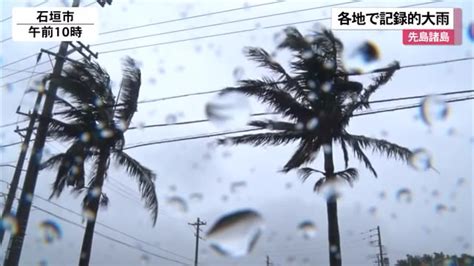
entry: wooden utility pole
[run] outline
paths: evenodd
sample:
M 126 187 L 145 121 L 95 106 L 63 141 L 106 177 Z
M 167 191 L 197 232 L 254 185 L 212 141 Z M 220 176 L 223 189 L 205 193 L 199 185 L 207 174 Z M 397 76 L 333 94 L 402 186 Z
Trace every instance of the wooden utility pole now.
M 384 261 L 382 245 L 381 235 L 380 231 L 380 227 L 378 225 L 377 227 L 378 244 L 379 251 L 380 263 L 381 266 L 384 266 Z
M 195 234 L 196 238 L 195 251 L 195 255 L 194 266 L 197 266 L 198 264 L 198 253 L 199 243 L 200 235 L 199 237 L 200 231 L 200 226 L 206 225 L 207 223 L 200 220 L 200 219 L 198 216 L 196 223 L 188 223 L 189 225 L 197 227 L 196 228 L 196 232 Z
M 37 130 L 36 135 L 27 169 L 23 187 L 16 215 L 19 228 L 18 233 L 10 237 L 9 245 L 5 256 L 4 265 L 13 266 L 18 266 L 20 258 L 32 204 L 32 200 L 34 193 L 45 142 L 47 136 L 49 123 L 47 119 L 40 119 Z M 51 77 L 54 78 L 60 77 L 65 61 L 68 60 L 67 55 L 69 54 L 68 49 L 70 44 L 73 48 L 72 52 L 77 51 L 83 54 L 81 49 L 84 48 L 80 42 L 81 47 L 77 48 L 69 42 L 64 41 L 60 43 L 58 54 L 54 54 L 45 50 L 42 51 L 56 56 L 56 60 Z M 58 86 L 55 82 L 49 82 L 49 89 L 47 90 L 45 102 L 42 111 L 41 116 L 47 118 L 51 117 L 57 92 Z M 78 7 L 81 0 L 74 0 L 71 7 Z M 35 118 L 30 120 L 30 124 L 34 123 Z M 31 134 L 32 130 L 28 130 L 26 134 Z M 21 160 L 18 161 L 17 165 L 19 165 Z M 93 57 L 97 57 L 96 53 Z M 21 171 L 21 169 L 16 170 Z
M 34 105 L 33 112 L 30 116 L 29 124 L 22 144 L 20 153 L 10 185 L 4 208 L 2 214 L 2 218 L 11 215 L 11 211 L 20 179 L 28 148 L 31 138 L 34 126 L 37 118 L 39 107 L 41 103 L 43 95 L 43 91 L 39 91 Z M 5 232 L 4 228 L 0 226 L 0 246 L 2 245 Z M 46 82 L 42 82 L 42 86 L 44 86 Z
M 267 254 L 266 259 L 266 266 L 270 266 L 274 264 L 272 262 L 271 264 L 270 258 Z

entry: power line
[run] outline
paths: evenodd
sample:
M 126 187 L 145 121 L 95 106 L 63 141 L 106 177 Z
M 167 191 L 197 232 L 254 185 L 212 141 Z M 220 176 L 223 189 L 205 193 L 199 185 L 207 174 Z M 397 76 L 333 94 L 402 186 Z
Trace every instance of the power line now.
M 177 43 L 186 41 L 206 38 L 227 35 L 257 30 L 254 28 L 246 30 L 231 32 L 198 37 L 173 41 L 154 44 L 143 46 L 137 47 L 139 48 L 162 45 L 167 44 Z M 312 20 L 303 21 L 287 24 L 276 25 L 264 27 L 266 29 L 297 24 L 320 21 L 321 20 L 329 20 L 329 17 Z M 442 2 L 440 1 L 432 1 L 428 2 L 420 3 L 399 7 L 408 7 L 424 5 L 433 3 Z M 37 55 L 37 53 L 26 57 L 7 64 L 2 66 L 2 68 L 7 66 L 27 59 Z M 161 35 L 166 34 L 183 31 L 187 31 L 191 29 L 183 29 L 179 30 L 173 31 L 166 33 L 159 33 L 156 35 Z M 328 5 L 331 6 L 340 5 L 342 4 L 360 2 L 359 0 L 353 0 L 355 1 L 338 4 Z M 99 53 L 109 53 L 118 51 L 122 51 L 124 49 L 119 49 L 102 52 Z M 119 31 L 129 29 L 127 28 L 123 29 L 119 29 L 114 31 Z M 133 47 L 129 48 L 125 48 L 126 50 L 131 49 L 136 49 Z M 144 37 L 136 36 L 138 37 L 132 37 L 135 39 Z M 207 27 L 218 25 L 214 24 L 212 25 L 208 25 Z M 23 79 L 18 80 L 13 83 L 22 81 Z M 48 49 L 49 50 L 58 46 L 54 46 Z M 209 15 L 208 14 L 204 14 L 202 15 L 196 15 L 199 16 Z M 251 6 L 247 7 L 255 7 L 261 5 L 256 5 L 255 6 Z M 268 15 L 262 17 L 273 16 L 275 15 Z M 170 22 L 181 19 L 170 20 Z M 167 21 L 157 23 L 168 23 Z M 100 33 L 100 34 L 105 34 L 109 32 Z M 227 24 L 231 22 L 226 22 L 223 24 Z M 189 18 L 196 17 L 194 16 L 188 17 Z M 134 27 L 142 27 L 143 25 L 139 26 Z M 106 43 L 111 43 L 115 41 L 113 41 Z M 273 3 L 278 3 L 276 2 L 270 2 Z M 241 7 L 237 9 L 242 9 Z M 204 25 L 200 27 L 205 27 Z
M 237 11 L 244 9 L 254 8 L 284 2 L 282 1 L 274 1 L 274 2 L 252 5 L 242 7 L 223 10 L 200 14 L 183 18 L 172 19 L 170 20 L 151 23 L 145 24 L 129 27 L 113 30 L 102 32 L 98 35 L 104 35 L 117 32 L 129 30 L 146 27 L 155 25 L 159 25 L 164 24 L 186 20 L 213 15 L 221 14 L 226 13 Z M 38 55 L 38 53 L 33 54 L 17 60 L 1 66 L 2 69 L 8 66 L 25 60 Z M 48 50 L 54 49 L 54 48 L 58 47 L 58 44 L 47 49 Z M 96 2 L 94 1 L 86 6 L 88 6 Z
M 0 23 L 4 23 L 6 21 L 11 19 L 12 17 L 13 16 L 9 16 L 0 20 Z M 33 6 L 34 7 L 38 7 L 48 2 L 48 0 L 46 0 Z M 1 41 L 0 42 L 0 43 L 5 41 L 6 39 Z M 12 37 L 8 38 L 7 39 L 12 39 L 10 38 Z
M 93 44 L 90 46 L 97 46 L 116 43 L 146 38 L 157 36 L 170 34 L 201 29 L 231 24 L 237 23 L 259 19 L 291 14 L 315 10 L 323 8 L 343 5 L 357 2 L 359 1 L 351 1 L 347 2 L 339 3 L 335 4 L 331 4 L 320 6 L 301 9 L 271 14 L 258 16 L 247 18 L 229 21 L 210 24 L 181 29 L 144 35 L 115 40 L 99 43 Z M 280 3 L 278 2 L 271 2 L 274 3 Z
M 136 148 L 153 145 L 191 140 L 220 136 L 239 133 L 258 131 L 264 129 L 258 128 L 252 128 L 254 129 L 249 129 L 232 131 L 220 132 L 208 134 L 196 135 L 184 137 L 166 139 L 162 140 L 154 141 L 143 143 L 133 144 L 129 146 L 124 148 L 124 150 Z M 421 107 L 421 104 L 412 105 L 392 108 L 388 108 L 384 110 L 378 110 L 361 113 L 352 115 L 355 117 L 359 116 L 376 114 L 379 113 L 396 111 L 417 108 Z M 474 99 L 474 96 L 465 97 L 465 98 L 445 100 L 447 102 L 459 102 Z
M 153 247 L 162 251 L 190 261 L 192 261 L 192 259 L 171 251 L 157 246 L 153 244 L 146 241 L 140 239 L 122 231 L 114 228 L 104 223 L 97 221 L 96 222 L 97 224 L 114 232 L 132 239 L 140 243 Z M 57 207 L 63 210 L 80 217 L 83 217 L 83 215 L 73 210 L 56 203 L 44 197 L 37 194 L 35 194 L 34 197 L 39 199 L 47 203 Z M 7 183 L 5 184 L 10 185 L 10 183 L 6 181 L 0 180 L 0 182 Z M 17 190 L 21 192 L 22 187 L 18 187 Z
M 104 238 L 127 247 L 131 248 L 152 256 L 168 261 L 176 263 L 183 265 L 191 265 L 184 262 L 171 258 L 151 252 L 137 247 L 133 245 L 109 236 L 96 230 L 95 229 L 94 234 L 98 235 Z M 58 219 L 70 224 L 74 225 L 83 229 L 85 228 L 83 225 L 68 219 L 56 214 L 32 204 L 32 207 L 38 210 L 48 214 Z
M 395 107 L 390 107 L 383 109 L 374 110 L 370 110 L 353 115 L 353 117 L 394 111 L 417 108 L 421 107 L 421 104 L 414 104 L 412 105 L 401 106 Z M 237 133 L 243 133 L 255 131 L 260 129 L 244 129 L 244 130 L 221 132 L 214 133 L 210 134 L 206 134 L 195 136 L 191 136 L 182 138 L 178 138 L 180 141 L 204 138 L 213 137 Z M 200 120 L 195 120 L 172 123 L 154 124 L 148 125 L 141 127 L 130 127 L 130 130 L 134 130 L 144 128 L 162 127 L 169 126 L 184 125 L 208 122 L 208 119 L 202 119 Z M 162 144 L 172 142 L 176 142 L 174 138 L 171 138 L 151 143 L 147 143 L 137 144 L 130 146 L 124 148 L 129 149 L 145 146 L 157 144 Z M 422 95 L 381 100 L 370 102 L 368 103 L 395 101 L 404 100 L 408 98 L 412 99 L 426 97 L 432 94 L 428 94 L 426 95 Z M 472 99 L 474 96 L 470 96 L 466 98 L 460 98 L 448 99 L 444 101 L 448 103 L 453 102 L 458 102 Z M 470 92 L 474 92 L 474 90 L 466 90 L 462 91 L 443 93 L 438 95 L 450 95 L 460 93 Z M 16 145 L 23 142 L 16 142 L 0 146 L 0 148 L 3 148 Z M 279 113 L 256 113 L 251 116 L 273 115 Z

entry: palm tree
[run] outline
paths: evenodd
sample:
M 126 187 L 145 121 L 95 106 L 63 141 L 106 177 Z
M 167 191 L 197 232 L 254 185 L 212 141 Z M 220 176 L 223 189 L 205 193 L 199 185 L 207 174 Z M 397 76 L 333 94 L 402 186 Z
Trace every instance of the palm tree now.
M 307 179 L 312 172 L 321 172 L 324 176 L 315 185 L 315 191 L 319 190 L 323 184 L 339 180 L 346 180 L 351 184 L 357 177 L 358 173 L 356 169 L 348 167 L 349 158 L 348 147 L 352 149 L 356 158 L 363 162 L 368 169 L 376 176 L 376 172 L 363 149 L 371 149 L 389 157 L 407 161 L 411 153 L 408 149 L 386 141 L 363 136 L 350 134 L 347 129 L 350 119 L 355 111 L 370 107 L 368 101 L 371 95 L 381 86 L 387 83 L 399 66 L 396 61 L 377 77 L 372 84 L 365 88 L 359 82 L 348 81 L 348 72 L 344 69 L 341 57 L 343 48 L 341 41 L 334 37 L 331 31 L 323 29 L 316 31 L 305 37 L 295 28 L 290 27 L 285 30 L 285 38 L 277 48 L 288 48 L 294 57 L 291 63 L 292 75 L 288 74 L 284 68 L 272 58 L 271 54 L 260 48 L 246 48 L 246 56 L 272 72 L 273 77 L 265 76 L 260 79 L 241 80 L 238 86 L 224 89 L 222 93 L 237 92 L 256 97 L 259 101 L 269 106 L 286 119 L 285 121 L 267 120 L 252 121 L 248 124 L 267 131 L 262 133 L 230 137 L 219 140 L 221 144 L 281 145 L 298 141 L 298 147 L 281 171 L 286 172 L 298 168 L 313 161 L 320 150 L 324 149 L 324 172 L 309 168 L 301 168 L 302 180 Z M 327 197 L 328 235 L 330 249 L 329 256 L 331 266 L 342 265 L 337 210 L 337 195 L 333 194 Z M 339 144 L 343 151 L 346 171 L 334 172 L 332 144 Z
M 73 191 L 86 191 L 82 206 L 88 217 L 81 252 L 79 266 L 88 265 L 90 257 L 96 216 L 100 205 L 108 203 L 108 198 L 102 192 L 103 183 L 106 178 L 111 156 L 133 177 L 137 180 L 142 198 L 145 202 L 145 207 L 151 211 L 152 225 L 156 224 L 158 209 L 158 202 L 154 182 L 156 178 L 154 172 L 142 165 L 123 151 L 125 142 L 124 133 L 129 127 L 132 118 L 137 109 L 137 101 L 141 82 L 140 71 L 132 58 L 125 58 L 123 65 L 123 76 L 117 101 L 112 93 L 109 75 L 98 64 L 86 61 L 71 63 L 65 70 L 64 75 L 58 78 L 50 78 L 50 82 L 58 83 L 62 95 L 58 96 L 56 102 L 64 109 L 59 112 L 61 119 L 41 117 L 49 120 L 48 136 L 56 140 L 68 141 L 72 143 L 65 152 L 53 156 L 42 164 L 42 169 L 56 167 L 58 171 L 52 189 L 51 197 L 59 197 L 66 186 L 71 186 Z M 85 177 L 86 161 L 91 161 L 91 174 L 87 187 Z

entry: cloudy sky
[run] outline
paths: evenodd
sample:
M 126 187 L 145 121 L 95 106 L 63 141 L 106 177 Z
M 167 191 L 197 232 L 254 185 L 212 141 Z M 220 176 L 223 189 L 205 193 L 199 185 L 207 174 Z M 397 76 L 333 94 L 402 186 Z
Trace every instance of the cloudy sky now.
M 283 174 L 279 171 L 296 146 L 254 148 L 249 146 L 229 147 L 215 147 L 213 137 L 129 149 L 129 153 L 157 173 L 157 190 L 160 200 L 160 212 L 157 225 L 153 228 L 148 213 L 140 202 L 136 183 L 112 164 L 104 189 L 111 201 L 108 208 L 99 212 L 98 221 L 102 223 L 95 228 L 103 235 L 95 235 L 91 265 L 180 265 L 161 256 L 191 265 L 194 254 L 194 230 L 188 223 L 199 217 L 208 223 L 202 228 L 205 234 L 221 216 L 243 209 L 252 209 L 260 215 L 263 232 L 251 254 L 238 258 L 231 258 L 217 254 L 211 247 L 212 240 L 205 237 L 200 243 L 200 265 L 265 265 L 265 255 L 269 256 L 274 265 L 328 265 L 327 220 L 324 197 L 314 193 L 310 182 L 301 184 L 295 173 Z M 330 4 L 351 7 L 403 6 L 417 3 L 424 7 L 459 7 L 463 9 L 463 44 L 458 46 L 403 46 L 400 31 L 335 31 L 336 35 L 344 42 L 346 65 L 367 70 L 385 66 L 396 59 L 404 65 L 472 56 L 473 40 L 469 38 L 466 28 L 472 22 L 472 3 L 468 1 L 417 2 L 323 1 L 288 0 L 284 1 L 160 1 L 131 0 L 115 2 L 101 9 L 96 3 L 90 6 L 99 9 L 100 33 L 182 18 L 176 21 L 100 35 L 90 48 L 99 54 L 98 62 L 111 74 L 116 94 L 121 74 L 120 59 L 128 54 L 140 62 L 142 73 L 140 100 L 154 99 L 184 94 L 217 90 L 234 84 L 237 78 L 255 78 L 265 73 L 254 64 L 246 60 L 242 52 L 244 46 L 258 46 L 275 53 L 276 59 L 287 67 L 290 56 L 288 52 L 275 50 L 281 30 L 287 25 L 293 25 L 306 35 L 314 26 L 315 20 L 329 28 Z M 353 188 L 343 188 L 339 209 L 339 220 L 344 265 L 370 265 L 377 249 L 369 245 L 369 230 L 379 225 L 386 252 L 392 263 L 408 254 L 419 254 L 440 251 L 451 254 L 473 253 L 473 166 L 473 106 L 471 100 L 449 104 L 447 117 L 432 116 L 434 123 L 430 126 L 422 121 L 420 108 L 355 117 L 348 128 L 351 133 L 383 138 L 412 149 L 425 149 L 439 173 L 431 170 L 421 171 L 402 163 L 370 154 L 370 158 L 379 175 L 377 179 L 352 157 L 350 165 L 360 170 L 360 179 Z M 77 265 L 82 239 L 83 229 L 37 209 L 31 212 L 21 265 L 38 265 L 43 261 L 48 265 Z M 373 98 L 380 99 L 466 90 L 473 89 L 472 60 L 457 63 L 402 69 Z M 14 113 L 18 106 L 25 112 L 31 109 L 35 95 L 23 94 L 39 76 L 32 76 L 32 72 L 46 72 L 52 69 L 48 57 L 44 55 L 37 68 L 25 69 L 35 65 L 35 56 L 2 68 L 1 109 L 0 125 L 23 120 Z M 204 95 L 140 104 L 133 121 L 135 126 L 206 119 L 205 105 L 216 95 Z M 247 128 L 238 124 L 201 123 L 196 124 L 132 130 L 127 135 L 127 145 Z M 80 214 L 81 198 L 65 194 L 49 203 L 35 197 L 34 205 L 80 225 L 82 217 L 51 203 L 55 203 Z M 1 66 L 36 53 L 41 48 L 53 48 L 57 43 L 23 43 L 6 40 L 1 43 Z M 373 42 L 380 51 L 380 59 L 370 64 L 363 63 L 353 52 L 365 41 Z M 48 219 L 58 223 L 62 233 L 60 239 L 45 245 L 39 224 Z M 36 191 L 38 196 L 48 198 L 54 173 L 45 171 L 40 174 Z M 1 18 L 10 17 L 12 7 L 38 5 L 43 1 L 11 1 L 2 1 Z M 0 149 L 0 163 L 14 164 L 18 156 L 19 145 Z M 0 134 L 2 145 L 21 140 L 11 127 L 2 127 Z M 297 227 L 304 221 L 314 223 L 316 232 L 313 238 L 305 239 Z M 409 101 L 374 104 L 373 110 L 418 103 L 420 99 Z M 48 142 L 44 151 L 49 154 L 63 151 L 68 143 Z M 4 20 L 0 26 L 2 41 L 11 35 L 10 20 Z M 1 180 L 9 182 L 14 168 L 1 167 Z M 248 112 L 268 111 L 254 100 L 250 100 Z M 49 1 L 40 6 L 57 6 L 70 5 L 72 1 Z M 341 153 L 335 150 L 336 170 L 344 168 Z M 94 44 L 153 34 L 149 37 L 98 45 Z M 184 18 L 230 9 L 234 11 L 188 19 Z M 322 169 L 321 160 L 316 160 L 311 167 Z M 367 84 L 371 77 L 363 76 L 356 79 Z M 444 106 L 436 104 L 426 111 L 435 111 Z M 408 191 L 401 198 L 396 197 L 400 191 Z M 1 183 L 2 192 L 7 192 L 7 185 Z M 94 2 L 83 0 L 81 6 Z M 189 29 L 210 24 L 219 25 Z M 136 237 L 131 239 L 118 231 Z

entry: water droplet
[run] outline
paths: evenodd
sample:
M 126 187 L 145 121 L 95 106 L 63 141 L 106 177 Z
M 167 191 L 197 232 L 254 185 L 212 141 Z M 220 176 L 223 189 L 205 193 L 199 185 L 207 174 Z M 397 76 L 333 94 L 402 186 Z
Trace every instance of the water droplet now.
M 435 207 L 436 213 L 441 215 L 442 214 L 446 213 L 448 209 L 446 205 L 442 204 L 437 204 Z
M 332 87 L 332 84 L 330 82 L 326 82 L 321 85 L 321 89 L 322 91 L 327 93 L 331 91 Z
M 273 36 L 273 40 L 275 45 L 278 46 L 282 43 L 284 42 L 286 37 L 284 32 L 280 31 L 278 32 L 276 32 Z
M 466 182 L 467 181 L 463 178 L 459 178 L 456 183 L 457 186 L 463 186 Z
M 433 190 L 431 194 L 434 198 L 436 198 L 440 196 L 440 192 L 437 190 Z
M 9 83 L 6 83 L 4 86 L 5 90 L 9 93 L 11 93 L 14 89 L 14 88 L 13 84 Z
M 369 208 L 368 211 L 370 215 L 375 216 L 377 213 L 377 208 L 374 206 L 373 206 Z
M 474 41 L 474 22 L 473 22 L 469 23 L 469 24 L 467 28 L 467 35 L 471 41 Z
M 90 209 L 88 208 L 84 208 L 82 212 L 82 214 L 83 218 L 87 220 L 88 221 L 94 221 L 96 217 L 95 213 Z
M 16 217 L 12 215 L 6 215 L 4 218 L 0 219 L 0 226 L 4 229 L 2 230 L 9 231 L 12 235 L 16 235 L 18 233 L 19 227 Z
M 356 55 L 360 56 L 362 60 L 366 63 L 371 63 L 379 59 L 380 59 L 380 51 L 378 47 L 375 43 L 370 41 L 366 41 L 358 47 L 355 51 Z
M 310 221 L 303 221 L 303 222 L 299 224 L 298 229 L 302 235 L 304 239 L 310 239 L 315 237 L 317 232 L 317 229 L 314 223 Z
M 101 188 L 99 187 L 95 187 L 93 188 L 88 191 L 88 197 L 95 198 L 99 197 L 101 193 Z
M 100 136 L 103 138 L 110 138 L 114 136 L 114 132 L 112 130 L 108 129 L 104 129 L 100 131 Z
M 208 240 L 212 248 L 219 253 L 225 256 L 234 257 L 239 257 L 247 255 L 252 251 L 260 236 L 264 228 L 264 220 L 258 212 L 251 210 L 246 209 L 240 210 L 222 216 L 211 228 L 207 235 Z
M 148 265 L 150 261 L 150 257 L 146 254 L 142 254 L 140 257 L 140 261 L 142 265 Z
M 234 67 L 233 74 L 234 80 L 237 81 L 241 80 L 244 74 L 244 69 L 241 67 L 236 67 L 235 69 Z
M 222 195 L 221 197 L 221 201 L 226 202 L 228 201 L 228 196 L 226 195 Z
M 414 150 L 409 158 L 409 164 L 415 169 L 420 171 L 424 171 L 428 170 L 431 166 L 431 157 L 430 153 L 426 150 L 422 148 Z
M 379 199 L 384 200 L 386 197 L 386 192 L 384 191 L 380 192 L 378 195 Z
M 47 260 L 43 259 L 44 260 L 40 260 L 38 263 L 38 266 L 48 266 L 48 264 Z
M 52 243 L 57 240 L 60 240 L 62 236 L 62 232 L 60 226 L 55 221 L 51 220 L 45 220 L 39 224 L 40 232 L 44 243 L 48 244 Z
M 314 117 L 315 118 L 312 118 L 307 122 L 306 127 L 307 130 L 315 130 L 319 123 L 319 122 L 318 118 Z
M 185 213 L 188 211 L 188 207 L 186 201 L 182 198 L 178 196 L 173 196 L 167 199 L 167 205 L 174 209 L 176 211 L 180 213 Z
M 397 191 L 396 197 L 399 202 L 410 203 L 412 200 L 412 195 L 411 191 L 407 188 L 402 188 Z
M 137 124 L 137 128 L 140 130 L 144 130 L 146 126 L 146 123 L 144 122 L 140 122 Z
M 88 132 L 83 132 L 80 136 L 80 140 L 85 143 L 89 142 L 91 138 L 91 134 Z
M 328 144 L 324 144 L 323 146 L 323 150 L 326 155 L 331 154 L 332 152 L 332 146 Z
M 235 92 L 231 92 L 227 93 L 222 93 L 218 95 L 213 99 L 207 103 L 205 110 L 208 119 L 214 124 L 219 127 L 226 128 L 236 128 L 244 126 L 248 123 L 251 114 L 250 105 L 248 98 L 244 94 Z
M 201 193 L 191 193 L 189 197 L 191 201 L 196 202 L 201 202 L 203 198 L 203 194 Z
M 176 114 L 168 114 L 165 119 L 165 122 L 168 124 L 173 124 L 177 122 L 177 118 Z
M 177 190 L 177 186 L 175 185 L 171 185 L 170 184 L 169 189 L 171 192 L 175 192 Z
M 436 96 L 427 96 L 422 100 L 421 105 L 421 116 L 424 122 L 429 126 L 433 125 L 434 123 L 439 122 L 446 120 L 449 114 L 449 105 L 442 99 Z
M 302 51 L 301 57 L 306 60 L 308 60 L 312 58 L 314 54 L 312 50 L 307 50 L 303 52 Z
M 244 181 L 235 181 L 237 182 L 232 182 L 230 185 L 230 191 L 233 193 L 238 193 L 242 191 L 247 185 L 248 184 Z
M 298 122 L 295 127 L 296 130 L 303 130 L 304 128 L 304 124 L 300 122 Z

